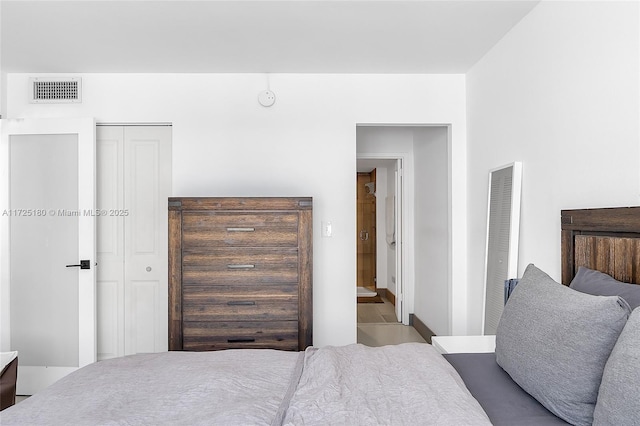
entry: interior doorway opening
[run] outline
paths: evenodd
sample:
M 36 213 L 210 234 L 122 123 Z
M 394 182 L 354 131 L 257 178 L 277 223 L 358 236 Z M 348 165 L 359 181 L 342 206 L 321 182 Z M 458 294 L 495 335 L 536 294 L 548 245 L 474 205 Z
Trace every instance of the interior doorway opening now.
M 363 125 L 357 125 L 356 162 L 358 172 L 368 172 L 376 168 L 377 261 L 376 284 L 377 291 L 383 290 L 394 299 L 398 321 L 405 325 L 413 325 L 428 342 L 432 334 L 451 334 L 452 308 L 452 189 L 451 134 L 449 125 Z
M 366 302 L 363 292 L 370 292 L 369 296 L 389 302 L 392 309 L 384 315 L 384 323 L 397 322 L 409 325 L 409 317 L 404 322 L 403 271 L 404 249 L 402 231 L 403 212 L 402 199 L 402 171 L 403 157 L 396 158 L 359 158 L 357 162 L 357 190 L 358 198 L 357 237 L 357 270 L 358 302 Z

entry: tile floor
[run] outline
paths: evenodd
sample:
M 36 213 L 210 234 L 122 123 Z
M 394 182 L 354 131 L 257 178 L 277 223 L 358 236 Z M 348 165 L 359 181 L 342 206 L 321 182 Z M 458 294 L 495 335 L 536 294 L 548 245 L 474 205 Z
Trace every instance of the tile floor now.
M 426 342 L 413 327 L 403 325 L 397 322 L 394 306 L 389 302 L 383 298 L 384 303 L 357 303 L 357 342 L 369 346 L 380 346 L 410 342 Z

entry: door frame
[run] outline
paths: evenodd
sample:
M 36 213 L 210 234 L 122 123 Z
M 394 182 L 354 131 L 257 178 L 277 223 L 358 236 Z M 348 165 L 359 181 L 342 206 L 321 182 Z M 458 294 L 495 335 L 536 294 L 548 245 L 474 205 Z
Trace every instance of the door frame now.
M 93 118 L 35 118 L 26 120 L 20 119 L 8 119 L 0 120 L 0 174 L 5 184 L 0 185 L 0 213 L 10 208 L 9 177 L 9 136 L 23 134 L 77 134 L 79 159 L 86 156 L 93 159 L 90 165 L 80 160 L 78 165 L 79 187 L 78 210 L 95 212 L 96 199 L 95 194 L 95 122 Z M 96 344 L 95 262 L 96 258 L 95 245 L 96 240 L 95 215 L 79 215 L 79 233 L 89 237 L 79 240 L 78 251 L 79 259 L 90 259 L 91 268 L 81 273 L 78 291 L 78 314 L 81 319 L 78 326 L 79 347 L 78 368 L 96 361 Z M 0 310 L 0 351 L 11 351 L 10 296 L 10 220 L 1 220 L 0 225 Z M 49 367 L 42 372 L 30 371 L 39 367 L 22 366 L 22 379 L 18 385 L 23 387 L 22 394 L 32 394 L 36 385 L 30 378 L 40 375 L 52 383 L 77 368 L 73 367 Z M 84 176 L 92 176 L 87 180 Z
M 127 291 L 133 290 L 126 282 L 128 264 L 125 256 L 122 281 L 117 287 L 117 295 L 114 301 L 117 305 L 116 310 L 116 324 L 113 330 L 117 336 L 113 345 L 114 353 L 97 353 L 98 360 L 100 360 L 137 353 L 133 348 L 135 347 L 131 334 L 131 313 L 127 307 L 132 301 L 127 295 Z M 168 180 L 168 197 L 172 192 L 172 169 L 171 165 L 172 149 L 173 124 L 169 122 L 150 122 L 144 123 L 136 122 L 126 123 L 98 122 L 95 128 L 122 128 L 123 132 L 122 147 L 122 175 L 121 190 L 126 189 L 126 179 L 124 175 L 131 171 L 124 166 L 130 160 L 127 143 L 126 129 L 161 128 L 171 129 L 166 147 L 168 160 L 166 165 L 170 167 L 162 172 L 163 178 Z M 158 311 L 162 317 L 163 321 L 158 321 L 157 324 L 165 324 L 160 329 L 156 329 L 155 340 L 160 348 L 153 351 L 167 351 L 168 331 L 166 326 L 168 311 L 167 302 L 168 302 L 166 289 L 168 285 L 167 278 L 165 273 L 161 283 L 163 290 L 158 293 L 161 300 Z M 126 208 L 131 209 L 129 195 L 126 191 L 121 194 L 119 208 Z M 124 257 L 127 243 L 123 217 L 122 241 L 123 245 L 122 249 Z M 158 208 L 166 212 L 166 200 L 158 199 Z M 163 256 L 167 256 L 167 240 L 166 236 L 162 239 L 164 247 Z M 102 165 L 99 151 L 96 155 L 98 165 Z M 161 229 L 167 230 L 166 221 Z M 98 299 L 98 306 L 106 306 L 100 305 L 102 301 Z M 98 334 L 99 339 L 101 330 L 99 327 Z M 96 287 L 100 289 L 100 281 Z M 96 194 L 101 190 L 97 187 Z M 99 132 L 96 137 L 98 143 Z
M 452 144 L 452 125 L 445 123 L 421 123 L 417 124 L 399 123 L 357 123 L 356 128 L 387 128 L 415 129 L 435 127 L 445 128 L 447 149 L 446 155 L 447 173 L 446 190 L 448 199 L 446 203 L 447 217 L 447 250 L 446 279 L 446 299 L 442 296 L 442 303 L 447 305 L 446 326 L 441 326 L 438 330 L 438 334 L 465 335 L 467 330 L 466 257 L 466 191 L 463 184 L 466 171 L 463 161 L 452 160 L 465 157 L 458 147 Z M 403 222 L 404 228 L 402 233 L 404 258 L 402 263 L 404 275 L 404 299 L 403 324 L 409 324 L 408 317 L 413 315 L 419 307 L 415 305 L 417 301 L 416 294 L 423 296 L 424 282 L 417 283 L 416 245 L 418 236 L 415 232 L 416 221 L 420 212 L 416 212 L 416 198 L 415 194 L 417 178 L 415 174 L 418 166 L 411 151 L 401 151 L 392 144 L 388 145 L 384 138 L 377 140 L 371 145 L 360 145 L 356 134 L 356 160 L 403 158 Z M 426 327 L 425 333 L 434 333 Z M 444 286 L 444 281 L 438 281 Z M 419 318 L 424 321 L 429 318 Z
M 413 237 L 406 233 L 407 223 L 413 223 L 413 216 L 412 209 L 407 208 L 407 186 L 405 180 L 409 165 L 406 158 L 406 154 L 382 153 L 357 153 L 356 160 L 389 160 L 396 161 L 396 165 L 400 166 L 399 172 L 395 179 L 396 192 L 400 188 L 396 198 L 396 268 L 396 310 L 398 321 L 405 325 L 410 325 L 410 311 L 413 305 L 414 287 L 414 260 L 412 255 L 413 249 Z

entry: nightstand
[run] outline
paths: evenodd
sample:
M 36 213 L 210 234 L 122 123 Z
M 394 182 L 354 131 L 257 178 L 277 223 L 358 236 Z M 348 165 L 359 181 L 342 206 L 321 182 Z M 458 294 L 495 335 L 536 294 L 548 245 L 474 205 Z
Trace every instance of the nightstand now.
M 494 352 L 496 335 L 475 335 L 473 336 L 434 336 L 431 338 L 433 347 L 442 354 L 453 353 L 473 353 Z

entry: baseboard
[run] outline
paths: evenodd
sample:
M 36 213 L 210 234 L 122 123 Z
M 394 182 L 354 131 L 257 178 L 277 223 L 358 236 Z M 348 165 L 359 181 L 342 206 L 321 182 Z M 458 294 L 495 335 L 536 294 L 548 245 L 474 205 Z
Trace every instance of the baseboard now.
M 431 337 L 436 334 L 428 328 L 415 314 L 409 314 L 409 324 L 414 327 L 414 328 L 427 342 L 427 343 L 431 344 Z
M 377 288 L 376 290 L 378 294 L 379 295 L 383 298 L 387 299 L 394 307 L 395 305 L 395 300 L 396 300 L 395 296 L 392 292 L 385 288 Z

